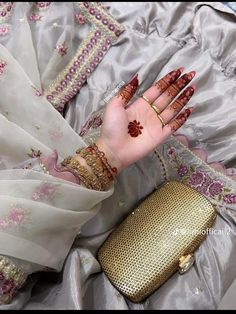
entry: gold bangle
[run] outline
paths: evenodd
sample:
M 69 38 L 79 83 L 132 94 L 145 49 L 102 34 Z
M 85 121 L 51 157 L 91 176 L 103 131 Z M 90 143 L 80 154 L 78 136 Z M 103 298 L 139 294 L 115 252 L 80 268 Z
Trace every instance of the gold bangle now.
M 75 158 L 71 156 L 70 156 L 63 160 L 63 161 L 61 164 L 67 168 L 69 169 L 73 169 L 79 178 L 87 188 L 101 191 L 102 189 L 102 185 L 101 183 L 95 174 L 89 172 L 89 171 L 86 167 L 81 165 L 79 161 Z
M 157 116 L 160 121 L 162 125 L 163 128 L 166 124 L 164 121 L 164 120 L 159 113 L 158 115 L 157 113 Z
M 105 190 L 110 186 L 112 179 L 107 169 L 103 164 L 99 157 L 95 154 L 94 155 L 94 150 L 90 147 L 86 147 L 88 148 L 84 148 L 77 150 L 77 154 L 78 154 L 83 158 L 86 160 L 87 164 L 91 167 L 94 174 L 99 178 L 103 188 L 103 190 Z

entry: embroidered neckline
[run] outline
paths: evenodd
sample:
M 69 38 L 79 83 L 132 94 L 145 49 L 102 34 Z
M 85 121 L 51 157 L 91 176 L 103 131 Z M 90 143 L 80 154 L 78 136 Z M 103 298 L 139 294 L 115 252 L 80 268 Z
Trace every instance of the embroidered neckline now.
M 111 46 L 117 39 L 123 30 L 125 28 L 111 16 L 102 5 L 97 2 L 77 2 L 76 4 L 80 7 L 80 12 L 92 25 L 91 29 L 88 34 L 79 47 L 75 55 L 66 67 L 49 86 L 44 93 L 44 95 L 47 99 L 58 111 L 62 112 L 66 103 L 74 97 L 79 91 L 88 78 L 103 58 Z

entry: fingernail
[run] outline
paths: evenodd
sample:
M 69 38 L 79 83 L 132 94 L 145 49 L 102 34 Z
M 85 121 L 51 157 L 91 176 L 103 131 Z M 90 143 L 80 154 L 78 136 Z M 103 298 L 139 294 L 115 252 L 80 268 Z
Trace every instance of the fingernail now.
M 131 85 L 132 87 L 137 89 L 137 88 L 139 84 L 138 78 L 138 74 L 136 74 L 130 81 L 127 85 Z
M 182 73 L 183 73 L 184 69 L 184 67 L 180 67 L 178 70 Z
M 117 96 L 122 98 L 123 99 L 125 104 L 129 104 L 128 103 L 134 95 L 138 87 L 139 83 L 138 78 L 138 74 L 136 74 L 130 81 L 130 82 L 123 87 L 120 91 Z
M 192 87 L 195 91 L 196 89 L 196 85 L 194 84 L 189 87 Z
M 194 108 L 195 107 L 189 107 L 185 110 L 188 115 L 188 116 L 193 112 Z
M 190 74 L 192 78 L 196 75 L 196 71 L 192 71 L 188 73 Z

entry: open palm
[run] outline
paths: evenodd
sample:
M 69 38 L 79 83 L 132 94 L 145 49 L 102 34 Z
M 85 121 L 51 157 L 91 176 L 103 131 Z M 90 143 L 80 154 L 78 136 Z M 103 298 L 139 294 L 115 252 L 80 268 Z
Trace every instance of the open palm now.
M 138 160 L 142 158 L 163 142 L 180 127 L 181 127 L 191 113 L 193 108 L 187 109 L 181 113 L 180 112 L 187 103 L 193 94 L 195 89 L 194 85 L 185 88 L 195 75 L 195 71 L 185 74 L 179 78 L 183 69 L 181 68 L 169 73 L 146 91 L 143 96 L 127 106 L 127 104 L 134 94 L 138 85 L 137 75 L 128 85 L 126 85 L 116 97 L 114 97 L 108 105 L 104 114 L 101 134 L 97 142 L 101 149 L 105 150 L 114 163 L 120 170 L 134 163 Z M 183 89 L 184 91 L 174 100 Z

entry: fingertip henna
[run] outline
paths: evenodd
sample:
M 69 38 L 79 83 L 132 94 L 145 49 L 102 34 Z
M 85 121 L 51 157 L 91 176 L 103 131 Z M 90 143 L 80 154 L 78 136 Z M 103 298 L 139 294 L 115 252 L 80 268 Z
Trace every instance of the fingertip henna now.
M 136 74 L 128 84 L 124 86 L 118 94 L 117 97 L 121 97 L 125 102 L 125 105 L 128 104 L 128 103 L 134 95 L 138 87 L 139 83 L 138 78 L 138 74 Z
M 170 105 L 170 109 L 174 110 L 174 111 L 176 114 L 180 112 L 182 109 L 188 102 L 194 93 L 195 89 L 195 85 L 187 88 L 186 89 L 174 103 Z
M 180 68 L 176 70 L 172 71 L 166 75 L 154 84 L 161 92 L 161 93 L 165 91 L 171 84 L 177 80 L 177 79 L 181 74 L 184 69 L 182 66 L 181 68 Z
M 192 107 L 185 109 L 184 112 L 180 113 L 177 117 L 168 124 L 171 128 L 172 132 L 174 132 L 178 129 L 185 123 L 192 112 L 193 111 L 193 107 Z
M 181 77 L 174 83 L 168 88 L 167 93 L 169 97 L 173 97 L 177 96 L 178 93 L 192 80 L 195 74 L 195 71 L 193 71 L 189 73 L 186 73 Z

